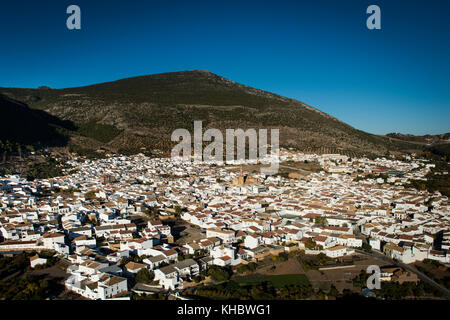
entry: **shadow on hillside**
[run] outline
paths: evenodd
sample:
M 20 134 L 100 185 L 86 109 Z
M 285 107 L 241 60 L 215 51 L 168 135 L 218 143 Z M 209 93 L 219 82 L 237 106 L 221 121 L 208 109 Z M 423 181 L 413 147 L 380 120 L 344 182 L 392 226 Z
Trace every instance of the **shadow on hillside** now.
M 39 147 L 54 147 L 67 146 L 69 139 L 69 132 L 77 129 L 72 121 L 67 120 L 63 120 L 42 110 L 31 109 L 25 104 L 0 94 L 0 141 L 4 142 L 8 141 L 12 143 L 18 143 L 26 145 L 33 145 Z

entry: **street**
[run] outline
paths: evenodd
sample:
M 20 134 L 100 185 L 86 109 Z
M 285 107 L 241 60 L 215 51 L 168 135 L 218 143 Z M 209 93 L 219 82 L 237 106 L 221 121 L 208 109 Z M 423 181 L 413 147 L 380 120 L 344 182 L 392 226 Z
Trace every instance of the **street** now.
M 450 299 L 450 290 L 442 286 L 418 270 L 414 267 L 392 259 L 381 253 L 373 250 L 370 253 L 362 250 L 356 249 L 355 251 L 362 254 L 368 255 L 375 258 L 382 260 L 393 265 L 396 265 L 416 274 L 420 280 L 428 284 L 437 289 L 443 293 L 445 298 L 448 300 Z M 363 240 L 364 243 L 368 243 L 365 237 L 361 235 L 359 231 L 357 231 L 356 234 L 359 238 Z

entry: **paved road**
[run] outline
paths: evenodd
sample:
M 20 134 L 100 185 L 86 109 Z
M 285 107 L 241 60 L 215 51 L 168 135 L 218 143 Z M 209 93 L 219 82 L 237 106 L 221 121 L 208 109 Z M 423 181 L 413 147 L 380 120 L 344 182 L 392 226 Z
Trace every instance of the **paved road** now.
M 362 250 L 356 249 L 355 251 L 362 254 L 368 255 L 375 258 L 382 260 L 390 264 L 396 265 L 416 274 L 420 280 L 430 285 L 436 289 L 442 292 L 447 300 L 450 300 L 450 290 L 449 290 L 436 282 L 418 270 L 414 267 L 392 259 L 381 253 L 374 251 L 370 253 Z M 356 235 L 363 240 L 363 242 L 367 243 L 366 237 L 361 236 L 360 232 L 356 232 Z

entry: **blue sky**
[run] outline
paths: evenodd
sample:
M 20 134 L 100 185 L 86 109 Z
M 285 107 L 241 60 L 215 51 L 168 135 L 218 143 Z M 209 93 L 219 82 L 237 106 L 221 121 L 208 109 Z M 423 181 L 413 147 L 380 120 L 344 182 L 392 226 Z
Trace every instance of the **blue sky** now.
M 0 87 L 33 87 L 45 85 L 55 88 L 73 87 L 114 80 L 132 76 L 184 70 L 205 69 L 241 83 L 300 100 L 334 116 L 358 129 L 377 134 L 396 132 L 418 134 L 450 132 L 450 25 L 448 21 L 449 1 L 379 0 L 237 1 L 180 1 L 58 0 L 50 1 L 0 0 Z M 82 15 L 82 30 L 76 31 L 66 29 L 66 8 L 72 4 L 80 5 Z M 375 3 L 381 7 L 381 30 L 367 30 L 366 25 L 366 7 Z

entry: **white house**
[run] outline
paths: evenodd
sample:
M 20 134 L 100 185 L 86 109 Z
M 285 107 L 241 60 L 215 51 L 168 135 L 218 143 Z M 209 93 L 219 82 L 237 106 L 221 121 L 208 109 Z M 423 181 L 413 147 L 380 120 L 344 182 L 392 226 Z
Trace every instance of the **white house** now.
M 174 290 L 182 286 L 182 282 L 179 277 L 178 272 L 173 266 L 174 265 L 169 265 L 155 270 L 154 273 L 155 277 L 154 279 L 158 281 L 159 281 L 160 285 L 162 286 L 167 290 Z
M 213 260 L 213 264 L 215 265 L 224 266 L 231 265 L 233 260 L 230 256 L 221 256 L 223 257 L 218 257 Z
M 334 258 L 341 257 L 347 255 L 347 247 L 340 245 L 330 248 L 328 248 L 325 250 L 325 254 L 329 257 Z
M 178 273 L 180 277 L 189 276 L 193 276 L 199 273 L 199 266 L 197 262 L 196 262 L 192 259 L 187 259 L 172 265 L 178 272 Z
M 152 270 L 159 267 L 162 263 L 168 263 L 169 261 L 166 256 L 162 255 L 160 255 L 149 257 L 144 259 L 143 262 L 144 263 L 149 266 L 149 269 Z
M 128 291 L 127 279 L 109 274 L 99 273 L 89 277 L 85 277 L 78 274 L 71 275 L 65 282 L 66 288 L 89 299 L 96 300 L 98 299 L 105 300 L 124 293 Z
M 92 248 L 96 248 L 97 243 L 95 238 L 89 239 L 85 234 L 74 239 L 73 242 L 77 248 L 86 248 L 84 247 Z
M 45 265 L 47 263 L 47 259 L 43 258 L 41 258 L 37 255 L 36 255 L 30 258 L 30 264 L 32 268 L 34 268 L 38 265 Z
M 86 261 L 80 264 L 78 269 L 79 271 L 88 275 L 92 275 L 98 272 L 98 270 L 103 268 L 108 267 L 108 263 L 97 262 L 97 261 L 86 260 Z
M 296 241 L 300 240 L 303 236 L 303 232 L 300 230 L 292 228 L 286 228 L 285 231 L 286 240 L 291 240 Z
M 225 243 L 231 243 L 235 241 L 235 231 L 233 230 L 222 230 L 218 228 L 214 228 L 216 229 L 207 229 L 206 231 L 206 235 L 208 238 L 211 237 L 216 237 L 222 240 L 224 244 Z
M 248 234 L 245 238 L 244 242 L 244 246 L 250 249 L 253 249 L 257 247 L 263 243 L 262 238 L 260 235 L 252 234 Z
M 131 261 L 125 265 L 125 270 L 128 274 L 132 275 L 136 275 L 141 269 L 145 269 L 148 267 L 144 264 L 138 263 Z
M 58 243 L 59 244 L 64 244 L 65 242 L 65 238 L 64 234 L 60 233 L 45 233 L 42 238 L 44 246 L 49 249 L 53 249 L 54 248 L 54 244 Z
M 348 247 L 356 247 L 358 248 L 362 246 L 362 239 L 359 239 L 354 236 L 355 235 L 346 234 L 342 234 L 337 240 L 338 243 L 342 245 L 344 245 Z
M 369 243 L 372 248 L 380 251 L 381 249 L 381 241 L 378 239 L 371 239 L 370 238 Z
M 234 258 L 235 255 L 234 250 L 233 248 L 222 246 L 216 246 L 218 247 L 214 247 L 210 252 L 210 256 L 211 256 L 214 258 L 222 257 L 224 256 L 228 256 L 232 258 Z

